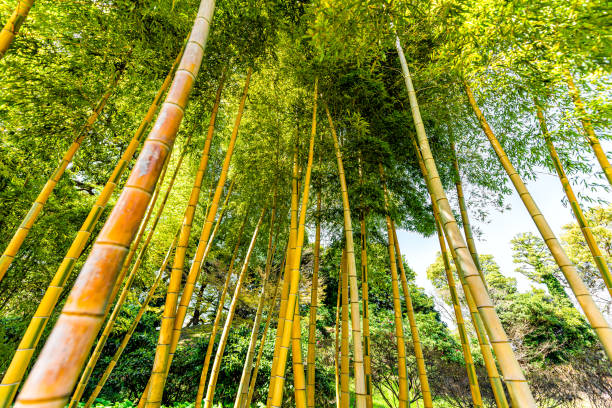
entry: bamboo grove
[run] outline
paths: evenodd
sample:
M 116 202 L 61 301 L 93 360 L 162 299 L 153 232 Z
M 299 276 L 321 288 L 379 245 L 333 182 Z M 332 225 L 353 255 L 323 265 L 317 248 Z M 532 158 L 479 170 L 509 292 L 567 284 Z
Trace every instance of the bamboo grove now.
M 179 402 L 202 407 L 451 407 L 607 406 L 612 399 L 612 287 L 611 218 L 597 223 L 612 187 L 612 168 L 606 153 L 610 138 L 609 12 L 603 1 L 401 1 L 169 0 L 66 2 L 2 1 L 0 15 L 7 21 L 0 35 L 0 243 L 0 360 L 0 407 L 90 407 L 125 399 L 135 406 L 152 408 Z M 541 252 L 526 256 L 531 279 L 547 289 L 534 288 L 529 302 L 480 248 L 480 225 L 498 215 L 513 195 L 540 236 L 529 235 Z M 559 234 L 555 214 L 543 214 L 537 182 L 543 172 L 553 181 L 576 224 L 573 247 Z M 440 261 L 428 269 L 437 297 L 423 291 L 410 265 L 422 261 L 413 237 L 434 238 Z M 537 336 L 548 321 L 555 321 L 547 337 Z M 528 316 L 537 315 L 536 327 L 526 328 Z

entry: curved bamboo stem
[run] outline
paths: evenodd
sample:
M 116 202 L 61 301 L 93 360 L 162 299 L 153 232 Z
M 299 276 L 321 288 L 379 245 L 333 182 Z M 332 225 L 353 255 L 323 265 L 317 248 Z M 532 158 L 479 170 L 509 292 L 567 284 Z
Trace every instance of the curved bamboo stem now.
M 164 272 L 169 262 L 172 253 L 178 242 L 179 233 L 177 232 L 173 241 L 168 250 L 156 277 L 145 299 L 142 303 L 136 315 L 123 339 L 97 384 L 87 401 L 84 408 L 90 408 L 99 394 L 126 347 L 155 293 L 155 292 L 158 287 Z
M 17 401 L 17 408 L 34 403 L 45 404 L 46 408 L 63 407 L 77 379 L 91 346 L 102 323 L 110 294 L 131 242 L 144 215 L 164 163 L 174 142 L 193 83 L 201 62 L 214 10 L 214 0 L 202 0 L 188 43 L 155 125 L 147 139 L 121 195 L 98 237 L 55 326 L 26 381 Z
M 228 270 L 222 291 L 219 298 L 219 302 L 212 327 L 210 335 L 201 375 L 196 396 L 195 408 L 201 408 L 203 398 L 204 394 L 208 370 L 217 332 L 225 303 L 225 298 L 227 294 L 233 270 L 233 267 L 239 250 L 242 237 L 248 218 L 248 213 L 247 213 L 238 233 L 237 239 L 230 261 Z
M 350 289 L 351 323 L 354 353 L 354 370 L 355 382 L 356 404 L 356 408 L 366 408 L 367 404 L 363 356 L 360 306 L 359 295 L 357 282 L 353 235 L 350 207 L 342 157 L 334 124 L 327 105 L 325 103 L 325 109 L 331 132 L 337 161 L 343 205 L 344 222 L 347 256 L 347 268 L 348 272 Z
M 129 293 L 131 286 L 156 229 L 175 182 L 177 176 L 184 160 L 186 149 L 184 148 L 178 160 L 170 181 L 145 240 L 128 275 L 121 293 L 94 349 L 81 376 L 68 406 L 68 408 L 75 408 L 81 399 L 91 375 L 99 359 L 110 334 L 118 317 L 122 307 Z M 127 270 L 131 264 L 132 256 L 129 255 L 124 262 L 123 268 Z M 151 201 L 150 208 L 153 209 L 157 200 L 159 189 L 158 189 Z M 134 254 L 140 240 L 138 238 L 132 246 L 132 254 Z M 191 138 L 191 134 L 185 144 L 185 147 L 189 145 Z M 145 218 L 144 226 L 148 221 L 150 212 Z M 164 182 L 161 176 L 159 186 Z M 144 234 L 144 228 L 141 229 L 143 233 L 140 237 Z
M 517 173 L 499 142 L 492 131 L 477 104 L 468 83 L 464 82 L 465 90 L 470 104 L 485 134 L 529 213 L 557 264 L 561 270 L 590 324 L 597 334 L 609 359 L 612 360 L 612 330 L 594 301 L 586 286 L 577 272 L 575 267 L 569 259 L 543 215 L 540 211 L 519 174 Z
M 39 216 L 52 192 L 80 147 L 84 139 L 88 136 L 93 125 L 97 120 L 117 85 L 122 75 L 125 65 L 119 71 L 115 72 L 108 88 L 98 102 L 86 122 L 80 130 L 69 148 L 64 154 L 59 164 L 53 172 L 38 195 L 34 202 L 7 246 L 0 259 L 0 281 L 4 278 L 11 264 L 15 258 L 20 248 Z
M 588 222 L 574 193 L 548 131 L 543 110 L 535 98 L 534 98 L 537 116 L 544 139 L 550 156 L 571 208 L 591 253 L 598 269 L 611 296 L 612 296 L 612 276 L 608 265 L 594 237 Z
M 18 33 L 20 28 L 25 21 L 31 8 L 34 4 L 34 0 L 19 0 L 16 8 L 0 33 L 0 59 L 4 56 Z
M 426 169 L 431 192 L 439 208 L 445 235 L 449 238 L 461 264 L 466 272 L 465 277 L 483 320 L 501 366 L 511 397 L 516 405 L 522 407 L 536 407 L 535 402 L 520 366 L 512 349 L 511 345 L 496 313 L 483 281 L 472 259 L 466 244 L 462 237 L 445 194 L 429 144 L 419 109 L 418 103 L 405 57 L 398 37 L 396 37 L 396 45 L 409 98 L 420 149 Z
M 7 406 L 11 404 L 31 359 L 34 350 L 64 288 L 65 284 L 103 212 L 116 186 L 141 142 L 142 138 L 158 107 L 163 94 L 170 84 L 174 71 L 182 55 L 182 51 L 175 61 L 165 80 L 155 96 L 149 109 L 106 183 L 76 236 L 54 276 L 26 330 L 0 385 L 0 406 Z
M 275 249 L 273 246 L 274 232 L 274 225 L 276 214 L 276 194 L 273 200 L 273 205 L 270 220 L 269 232 L 266 261 L 263 280 L 257 307 L 248 348 L 238 389 L 236 394 L 236 398 L 234 408 L 240 408 L 244 406 L 248 392 L 248 385 L 251 374 L 252 367 L 260 326 L 266 296 L 268 280 L 271 268 L 271 264 Z
M 580 93 L 574 82 L 573 77 L 569 70 L 565 70 L 563 73 L 569 90 L 570 95 L 574 103 L 576 111 L 580 120 L 588 141 L 594 153 L 597 160 L 601 167 L 608 181 L 612 186 L 612 167 L 601 145 L 597 136 L 594 131 L 592 124 L 585 109 L 585 105 L 581 98 Z
M 215 357 L 212 368 L 211 374 L 208 385 L 204 405 L 205 408 L 211 408 L 213 404 L 214 395 L 222 358 L 229 334 L 238 300 L 239 294 L 243 284 L 248 268 L 249 263 L 256 241 L 258 233 L 266 211 L 266 207 L 262 211 L 255 229 L 240 273 L 238 279 L 230 305 Z

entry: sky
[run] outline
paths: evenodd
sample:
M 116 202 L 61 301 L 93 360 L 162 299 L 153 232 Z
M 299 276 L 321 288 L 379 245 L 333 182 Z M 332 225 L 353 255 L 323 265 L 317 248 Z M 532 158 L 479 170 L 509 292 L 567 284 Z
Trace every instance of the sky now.
M 513 192 L 512 196 L 508 199 L 511 209 L 501 212 L 495 209 L 490 210 L 488 223 L 477 222 L 471 217 L 470 222 L 483 233 L 479 237 L 475 236 L 476 246 L 479 254 L 488 254 L 493 255 L 503 274 L 517 278 L 518 287 L 520 291 L 526 291 L 535 285 L 519 273 L 514 272 L 515 266 L 512 260 L 512 254 L 510 241 L 516 235 L 523 232 L 531 232 L 538 236 L 540 235 L 517 193 Z M 537 180 L 527 183 L 527 187 L 541 211 L 546 218 L 554 233 L 560 238 L 563 225 L 574 222 L 573 216 L 569 206 L 564 206 L 562 202 L 564 195 L 560 182 L 556 175 L 541 173 Z M 398 236 L 401 252 L 409 266 L 415 271 L 417 276 L 416 281 L 417 285 L 425 289 L 428 294 L 434 295 L 434 289 L 426 276 L 426 268 L 434 262 L 439 246 L 437 236 L 425 237 L 417 233 L 402 230 L 398 232 Z M 612 203 L 612 194 L 603 192 L 597 197 Z M 612 151 L 612 143 L 601 143 L 607 152 Z M 593 172 L 601 171 L 597 163 L 593 163 Z M 581 191 L 578 186 L 573 185 L 575 193 Z M 601 183 L 605 183 L 605 179 L 596 179 Z

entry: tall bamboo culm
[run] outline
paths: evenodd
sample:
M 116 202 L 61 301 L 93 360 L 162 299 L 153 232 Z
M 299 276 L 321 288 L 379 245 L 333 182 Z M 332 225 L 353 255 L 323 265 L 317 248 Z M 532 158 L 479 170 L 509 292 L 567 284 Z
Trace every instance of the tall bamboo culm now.
M 86 122 L 77 133 L 77 136 L 63 156 L 59 164 L 49 178 L 35 200 L 0 258 L 0 281 L 4 278 L 10 266 L 41 212 L 51 194 L 81 145 L 83 141 L 88 135 L 93 125 L 97 120 L 117 85 L 125 68 L 125 64 L 121 69 L 115 72 L 107 89 L 96 105 Z
M 219 325 L 225 304 L 225 298 L 227 294 L 233 270 L 234 264 L 236 260 L 240 246 L 244 229 L 248 220 L 248 212 L 247 212 L 240 228 L 230 261 L 223 288 L 219 298 L 219 302 L 212 327 L 207 348 L 197 392 L 196 396 L 195 407 L 197 408 L 201 408 L 202 402 L 204 395 L 208 371 L 214 345 Z
M 175 61 L 169 73 L 154 98 L 148 111 L 117 164 L 77 234 L 44 295 L 13 357 L 0 386 L 0 408 L 11 404 L 31 359 L 33 352 L 36 347 L 48 320 L 58 301 L 64 286 L 94 229 L 116 186 L 141 142 L 142 138 L 158 107 L 163 94 L 171 82 L 173 73 L 182 55 L 182 51 Z
M 461 265 L 458 261 L 456 255 L 450 242 L 449 243 L 449 248 L 456 266 L 458 275 L 461 283 L 479 345 L 496 404 L 498 408 L 507 408 L 509 407 L 503 386 L 490 345 L 486 336 L 486 331 L 483 323 L 465 280 L 464 273 Z M 442 256 L 447 252 L 438 207 L 433 195 L 430 194 L 436 227 L 439 232 L 440 247 Z M 412 141 L 420 168 L 427 185 L 429 191 L 431 192 L 426 168 L 425 167 L 416 140 L 412 137 Z M 448 261 L 448 255 L 446 255 L 446 261 Z
M 149 303 L 153 299 L 155 292 L 161 281 L 163 274 L 166 269 L 173 251 L 178 243 L 178 233 L 177 233 L 164 258 L 161 266 L 156 277 L 138 311 L 114 355 L 100 378 L 92 393 L 85 404 L 85 408 L 90 408 L 101 391 L 126 347 L 147 308 Z
M 215 390 L 222 359 L 232 323 L 240 292 L 248 269 L 250 258 L 254 248 L 260 227 L 266 211 L 266 207 L 262 211 L 256 226 L 239 275 L 231 302 L 229 307 L 228 312 L 213 364 L 210 378 L 208 383 L 206 395 L 204 403 L 204 408 L 212 408 Z
M 274 233 L 274 225 L 276 214 L 276 194 L 274 195 L 272 209 L 270 219 L 269 232 L 267 249 L 266 260 L 262 285 L 252 329 L 248 348 L 235 401 L 234 408 L 239 408 L 244 407 L 248 393 L 248 386 L 251 375 L 252 365 L 258 338 L 261 320 L 265 302 L 267 290 L 267 285 L 270 274 L 272 261 L 274 254 L 275 247 L 273 247 Z
M 177 323 L 184 315 L 181 309 L 183 305 L 177 310 L 178 294 L 182 277 L 184 262 L 184 251 L 183 260 L 180 265 L 175 261 L 176 269 L 174 265 L 166 303 L 168 311 L 164 313 L 164 317 L 168 316 L 162 323 L 154 365 L 150 381 L 150 385 L 145 407 L 150 408 L 158 408 L 161 404 L 167 373 L 170 367 L 172 347 L 174 336 L 178 336 L 182 323 L 179 329 L 174 330 L 178 327 Z M 239 107 L 217 185 L 199 240 L 195 255 L 189 271 L 182 298 L 188 302 L 191 297 L 195 283 L 198 280 L 205 253 L 226 180 L 238 133 L 239 126 L 246 101 L 252 71 L 249 67 L 246 78 L 244 88 Z M 186 243 L 189 238 L 188 231 L 185 231 Z
M 315 239 L 313 253 L 313 271 L 311 283 L 311 294 L 309 316 L 308 344 L 307 353 L 307 407 L 314 408 L 315 404 L 315 375 L 316 353 L 316 326 L 318 303 L 318 277 L 320 257 L 320 225 L 321 203 L 320 185 L 317 192 L 315 230 Z M 313 112 L 311 133 L 316 134 L 317 118 L 317 98 L 318 78 L 315 82 L 315 88 L 313 102 Z M 321 159 L 319 154 L 319 167 Z
M 432 195 L 440 211 L 443 228 L 458 256 L 458 261 L 464 268 L 466 281 L 484 322 L 490 339 L 500 363 L 513 403 L 517 406 L 535 408 L 536 404 L 507 336 L 495 311 L 485 285 L 472 259 L 466 244 L 460 232 L 442 185 L 431 151 L 419 109 L 415 91 L 405 57 L 398 37 L 396 37 L 396 45 L 408 94 L 419 146 L 423 158 Z
M 351 316 L 351 323 L 354 353 L 354 370 L 355 382 L 356 404 L 356 408 L 366 408 L 367 402 L 363 356 L 363 342 L 361 328 L 361 319 L 359 295 L 357 282 L 353 235 L 350 207 L 342 157 L 334 124 L 330 113 L 327 104 L 325 104 L 325 109 L 329 124 L 336 154 L 343 206 L 343 213 L 346 244 L 346 261 L 349 279 Z
M 304 182 L 304 186 L 297 229 L 293 234 L 293 239 L 290 238 L 290 250 L 287 263 L 289 267 L 286 271 L 285 279 L 289 287 L 284 316 L 282 334 L 277 357 L 277 364 L 272 374 L 268 405 L 275 408 L 281 408 L 284 386 L 286 365 L 290 343 L 296 359 L 298 352 L 301 361 L 301 352 L 300 339 L 296 341 L 291 341 L 295 331 L 294 322 L 296 314 L 299 318 L 299 309 L 296 310 L 298 304 L 300 272 L 299 268 L 304 240 L 306 215 L 308 204 L 314 152 L 315 132 L 310 135 L 308 158 Z M 297 364 L 298 360 L 294 360 L 294 388 L 296 392 L 296 399 L 295 403 L 297 408 L 306 408 L 306 386 L 303 365 Z M 292 228 L 295 224 L 295 216 L 297 212 L 297 160 L 294 161 L 294 179 L 292 183 Z M 314 99 L 316 102 L 316 81 L 315 83 Z M 279 328 L 281 325 L 281 321 L 279 316 Z M 297 159 L 297 150 L 294 157 Z M 290 251 L 293 245 L 294 250 Z
M 571 208 L 591 253 L 598 269 L 611 296 L 612 296 L 612 276 L 608 265 L 594 237 L 588 222 L 574 193 L 548 131 L 543 109 L 535 98 L 536 112 L 542 134 L 544 138 L 550 156 Z
M 5 55 L 22 25 L 25 21 L 31 8 L 34 4 L 34 0 L 19 0 L 16 8 L 0 33 L 0 59 Z
M 191 134 L 185 143 L 185 147 L 179 158 L 163 198 L 160 204 L 155 217 L 143 244 L 134 263 L 112 312 L 107 321 L 100 337 L 88 361 L 70 401 L 68 408 L 73 408 L 77 406 L 81 399 L 91 375 L 100 357 L 105 345 L 117 319 L 141 264 L 153 236 L 171 192 L 185 156 L 186 148 L 189 144 L 191 139 Z M 131 263 L 132 257 L 128 256 L 124 262 L 123 269 L 127 270 Z M 159 193 L 158 189 L 151 201 L 150 208 L 153 209 L 157 200 Z M 139 240 L 138 238 L 132 246 L 132 255 L 134 253 Z M 145 218 L 147 222 L 152 210 Z M 164 182 L 161 176 L 159 186 Z M 142 230 L 144 234 L 144 227 Z
M 564 74 L 567 85 L 577 113 L 588 141 L 595 155 L 597 160 L 601 167 L 608 181 L 612 186 L 612 167 L 604 151 L 594 130 L 592 123 L 587 114 L 584 103 L 581 98 L 579 90 L 576 86 L 572 75 L 569 70 L 565 70 Z
M 164 163 L 172 148 L 194 80 L 201 63 L 214 9 L 214 0 L 202 0 L 192 31 L 169 91 L 155 124 L 144 145 L 123 191 L 92 248 L 91 252 L 77 279 L 60 316 L 25 383 L 15 405 L 21 407 L 34 403 L 43 404 L 48 408 L 64 406 L 76 381 L 97 333 L 102 323 L 109 298 L 124 258 L 146 210 Z
M 589 322 L 597 334 L 609 359 L 612 360 L 612 330 L 594 301 L 586 286 L 580 277 L 575 267 L 567 256 L 547 222 L 534 201 L 522 179 L 512 165 L 502 147 L 489 126 L 478 106 L 468 83 L 464 82 L 465 90 L 470 104 L 485 134 L 529 213 L 557 264 L 563 273 L 576 298 Z
M 244 405 L 246 407 L 251 407 L 251 403 L 254 393 L 259 369 L 268 332 L 273 316 L 281 280 L 279 276 L 277 282 L 272 300 L 270 303 L 269 310 L 259 347 L 258 352 L 249 385 L 248 393 Z M 286 257 L 281 264 L 281 270 L 282 270 Z
M 339 381 L 340 385 L 340 408 L 349 408 L 350 401 L 349 376 L 350 367 L 349 366 L 349 299 L 348 278 L 346 248 L 343 248 L 340 267 L 339 285 L 341 296 L 341 325 L 340 348 L 340 377 Z
M 335 316 L 335 331 L 334 329 L 335 336 L 334 347 L 335 389 L 335 397 L 336 407 L 339 408 L 340 404 L 340 390 L 339 367 L 339 349 L 340 345 L 339 341 L 340 329 L 340 319 L 341 297 L 341 281 L 342 269 L 340 266 L 339 270 L 338 279 L 337 300 Z

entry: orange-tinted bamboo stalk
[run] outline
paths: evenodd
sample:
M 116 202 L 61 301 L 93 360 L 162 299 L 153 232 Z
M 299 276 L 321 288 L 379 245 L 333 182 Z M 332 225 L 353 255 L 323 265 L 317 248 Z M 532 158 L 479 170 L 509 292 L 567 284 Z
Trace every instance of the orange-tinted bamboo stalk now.
M 195 77 L 200 66 L 214 10 L 214 0 L 202 0 L 190 37 L 164 104 L 139 156 L 123 191 L 100 233 L 59 317 L 57 322 L 26 381 L 15 406 L 20 407 L 34 403 L 44 404 L 46 408 L 63 407 L 75 383 L 102 322 L 112 289 L 131 242 L 144 215 L 164 163 L 172 148 Z
M 0 259 L 0 281 L 4 278 L 10 266 L 41 212 L 48 199 L 76 153 L 84 139 L 88 136 L 92 126 L 97 120 L 102 111 L 106 105 L 108 100 L 115 89 L 126 66 L 115 72 L 108 88 L 100 99 L 84 125 L 79 131 L 75 139 L 69 148 L 64 154 L 58 166 L 51 175 L 40 192 L 12 238 L 11 239 Z
M 0 59 L 4 56 L 18 33 L 20 28 L 25 21 L 31 8 L 34 4 L 34 0 L 18 0 L 18 5 L 0 33 Z
M 140 143 L 142 138 L 158 107 L 163 94 L 170 84 L 174 70 L 180 59 L 181 52 L 156 95 L 148 111 L 105 185 L 76 236 L 54 276 L 37 309 L 23 337 L 0 385 L 0 407 L 10 405 L 24 376 L 34 350 L 63 290 L 64 286 L 94 229 L 117 184 Z
M 177 233 L 165 256 L 157 275 L 145 299 L 142 303 L 136 315 L 118 348 L 113 356 L 111 360 L 98 382 L 92 393 L 85 404 L 85 408 L 90 408 L 99 394 L 126 347 L 155 293 L 156 289 L 157 289 L 168 264 L 172 253 L 178 242 L 178 233 Z
M 517 173 L 499 142 L 492 131 L 476 102 L 469 85 L 465 81 L 464 86 L 470 104 L 486 136 L 524 204 L 556 262 L 560 268 L 590 324 L 598 336 L 609 359 L 612 360 L 612 329 L 594 301 L 587 287 L 577 272 L 576 268 L 569 259 L 543 215 L 540 211 L 519 174 Z
M 206 249 L 226 180 L 238 133 L 239 126 L 246 101 L 246 97 L 252 72 L 249 67 L 241 100 L 221 172 L 209 211 L 202 229 L 198 245 L 187 279 L 184 290 L 184 297 L 188 302 L 191 297 L 195 283 L 198 280 Z M 156 408 L 160 406 L 170 361 L 170 355 L 175 334 L 175 325 L 181 318 L 178 310 L 174 313 L 168 312 L 168 318 L 162 322 L 154 366 L 152 372 L 149 391 L 145 407 L 150 408 Z M 175 274 L 175 284 L 172 288 L 172 297 L 169 289 L 166 307 L 170 310 L 174 310 L 177 304 L 179 287 L 182 276 L 182 265 L 179 273 Z
M 564 74 L 570 95 L 574 103 L 576 111 L 580 120 L 588 141 L 609 183 L 612 185 L 612 167 L 601 145 L 597 136 L 594 131 L 593 126 L 589 118 L 585 108 L 585 105 L 581 98 L 580 93 L 574 82 L 573 77 L 569 70 L 565 70 Z
M 612 276 L 606 260 L 602 254 L 580 205 L 574 193 L 548 131 L 543 111 L 536 99 L 535 102 L 537 116 L 544 139 L 550 156 L 571 208 L 576 219 L 598 269 L 611 296 L 612 296 Z
M 449 238 L 461 264 L 466 272 L 465 277 L 483 320 L 501 366 L 511 396 L 516 405 L 522 407 L 535 407 L 536 404 L 507 336 L 495 311 L 485 285 L 472 259 L 466 244 L 460 232 L 443 188 L 431 151 L 420 112 L 419 107 L 411 77 L 403 51 L 398 37 L 396 37 L 396 46 L 402 68 L 403 76 L 408 94 L 419 146 L 427 172 L 428 183 L 432 195 L 437 203 L 440 213 L 445 234 Z
M 81 399 L 91 375 L 94 369 L 117 319 L 124 303 L 129 293 L 131 286 L 145 254 L 151 241 L 171 192 L 185 156 L 186 149 L 184 149 L 179 158 L 167 188 L 145 240 L 128 275 L 122 291 L 106 324 L 90 358 L 81 376 L 68 406 L 68 408 L 73 408 L 77 406 Z M 155 193 L 150 205 L 152 210 L 155 205 L 159 192 L 159 188 Z M 128 256 L 124 263 L 123 269 L 127 270 L 131 263 L 131 256 Z M 137 239 L 131 248 L 135 250 L 139 240 Z M 185 147 L 189 145 L 191 138 L 191 134 L 185 144 Z M 152 211 L 144 218 L 147 222 Z M 163 183 L 163 177 L 160 177 L 160 182 Z M 142 231 L 144 234 L 144 227 Z
M 248 218 L 248 213 L 247 213 L 238 233 L 237 239 L 230 261 L 228 270 L 222 291 L 219 298 L 219 302 L 212 327 L 203 366 L 196 397 L 195 408 L 201 408 L 203 398 L 204 394 L 208 370 L 217 332 L 222 315 L 225 303 L 225 298 L 227 294 L 233 270 L 233 267 L 239 250 L 242 237 Z
M 357 283 L 356 266 L 354 251 L 354 246 L 352 225 L 348 193 L 341 153 L 335 128 L 327 104 L 325 104 L 325 109 L 329 124 L 336 154 L 343 206 L 344 225 L 347 255 L 346 263 L 348 272 L 350 289 L 351 323 L 353 342 L 354 370 L 355 382 L 356 404 L 357 408 L 366 408 L 367 402 L 363 357 L 361 321 L 359 294 Z
M 205 408 L 211 408 L 213 404 L 214 395 L 221 362 L 227 342 L 239 296 L 248 268 L 249 263 L 266 210 L 266 207 L 262 211 L 255 229 L 240 273 L 238 279 L 230 305 L 215 357 L 207 389 L 204 405 Z

